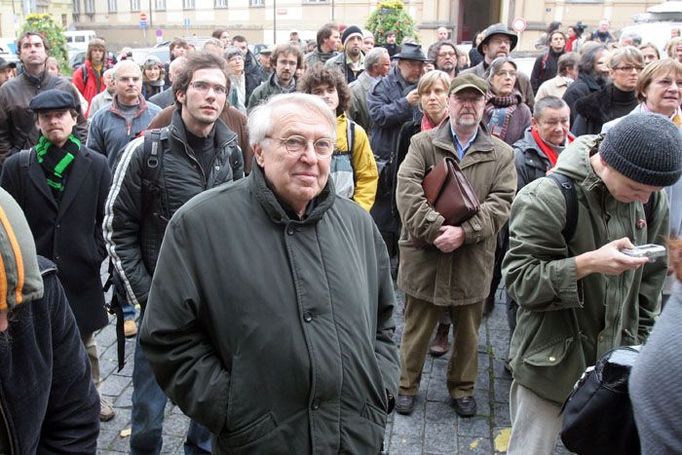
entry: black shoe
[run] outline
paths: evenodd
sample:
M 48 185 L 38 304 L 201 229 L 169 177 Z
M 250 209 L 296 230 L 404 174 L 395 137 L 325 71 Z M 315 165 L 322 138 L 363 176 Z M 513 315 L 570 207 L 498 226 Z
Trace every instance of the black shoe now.
M 404 415 L 408 415 L 412 413 L 414 409 L 416 400 L 416 396 L 404 395 L 398 395 L 395 406 L 395 411 L 400 414 Z
M 451 403 L 455 410 L 458 415 L 462 417 L 471 417 L 475 415 L 477 410 L 477 405 L 474 396 L 468 396 L 454 399 L 456 398 L 451 398 Z

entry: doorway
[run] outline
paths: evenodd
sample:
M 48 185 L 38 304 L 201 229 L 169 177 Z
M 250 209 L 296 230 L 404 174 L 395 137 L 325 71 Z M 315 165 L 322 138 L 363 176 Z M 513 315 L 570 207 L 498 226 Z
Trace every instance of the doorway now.
M 457 42 L 468 41 L 473 42 L 477 33 L 478 33 L 493 23 L 500 22 L 500 0 L 459 0 L 458 23 L 458 31 Z

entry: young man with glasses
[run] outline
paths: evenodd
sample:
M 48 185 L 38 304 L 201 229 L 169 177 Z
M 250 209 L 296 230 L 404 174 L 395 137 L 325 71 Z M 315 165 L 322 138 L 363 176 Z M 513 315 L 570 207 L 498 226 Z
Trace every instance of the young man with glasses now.
M 168 127 L 149 132 L 126 147 L 116 171 L 106 207 L 104 230 L 109 255 L 123 283 L 129 300 L 142 306 L 141 320 L 148 318 L 145 309 L 151 283 L 166 225 L 176 210 L 195 195 L 226 182 L 243 177 L 243 160 L 236 134 L 217 119 L 223 110 L 229 86 L 225 61 L 221 57 L 205 52 L 197 52 L 188 56 L 173 85 L 177 108 Z M 131 453 L 158 453 L 162 443 L 162 424 L 167 398 L 155 380 L 149 365 L 140 348 L 138 337 L 134 361 L 133 379 Z M 192 422 L 188 431 L 186 447 L 196 453 L 210 453 L 210 438 L 206 429 Z
M 290 93 L 296 91 L 296 70 L 302 67 L 302 62 L 303 56 L 299 48 L 290 44 L 283 44 L 277 46 L 273 52 L 271 58 L 271 64 L 274 70 L 270 77 L 256 88 L 249 98 L 247 106 L 249 112 L 256 106 L 267 100 L 271 96 L 282 93 Z
M 165 392 L 190 416 L 216 434 L 214 453 L 295 454 L 329 453 L 380 454 L 387 418 L 397 386 L 398 360 L 392 316 L 395 302 L 386 249 L 370 216 L 360 206 L 335 194 L 330 172 L 336 124 L 333 112 L 318 96 L 298 93 L 276 95 L 249 114 L 249 133 L 256 161 L 249 178 L 203 193 L 180 208 L 168 226 L 149 295 L 146 318 L 141 329 L 141 345 Z

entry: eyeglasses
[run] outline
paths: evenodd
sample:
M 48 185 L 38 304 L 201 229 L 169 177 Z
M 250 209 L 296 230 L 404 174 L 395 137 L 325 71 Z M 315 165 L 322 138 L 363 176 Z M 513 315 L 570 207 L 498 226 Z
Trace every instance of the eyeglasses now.
M 508 38 L 502 38 L 496 37 L 498 38 L 493 38 L 489 41 L 491 44 L 500 45 L 502 44 L 511 45 L 511 40 Z
M 307 149 L 308 144 L 312 143 L 316 155 L 320 158 L 326 158 L 332 155 L 334 148 L 334 141 L 330 138 L 320 138 L 314 141 L 309 140 L 302 136 L 293 135 L 286 138 L 279 138 L 271 136 L 265 136 L 267 138 L 279 141 L 280 145 L 284 145 L 286 150 L 293 155 L 301 156 Z
M 625 72 L 631 72 L 633 69 L 639 72 L 643 69 L 643 66 L 637 65 L 625 65 L 614 68 L 614 70 L 621 70 Z
M 505 70 L 501 70 L 494 74 L 497 76 L 508 76 L 514 78 L 517 76 L 517 72 L 515 71 Z
M 213 89 L 214 93 L 219 96 L 226 95 L 227 91 L 227 87 L 220 85 L 213 85 L 209 83 L 202 81 L 195 81 L 188 84 L 192 87 L 197 91 L 202 94 L 206 94 L 211 89 Z

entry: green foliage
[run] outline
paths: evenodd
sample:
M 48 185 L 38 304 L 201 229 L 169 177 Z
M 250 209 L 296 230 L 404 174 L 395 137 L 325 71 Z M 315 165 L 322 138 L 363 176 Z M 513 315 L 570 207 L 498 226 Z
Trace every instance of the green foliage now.
M 68 56 L 63 28 L 55 22 L 52 16 L 48 14 L 28 14 L 21 29 L 20 36 L 27 32 L 37 32 L 43 35 L 46 43 L 49 49 L 48 55 L 56 58 L 59 63 L 61 74 L 68 75 L 72 72 L 68 62 Z
M 415 22 L 404 9 L 404 3 L 400 0 L 382 0 L 377 5 L 377 7 L 369 16 L 365 27 L 374 34 L 376 43 L 382 45 L 386 43 L 386 33 L 392 31 L 396 31 L 396 41 L 399 45 L 406 37 L 419 41 L 416 31 Z

